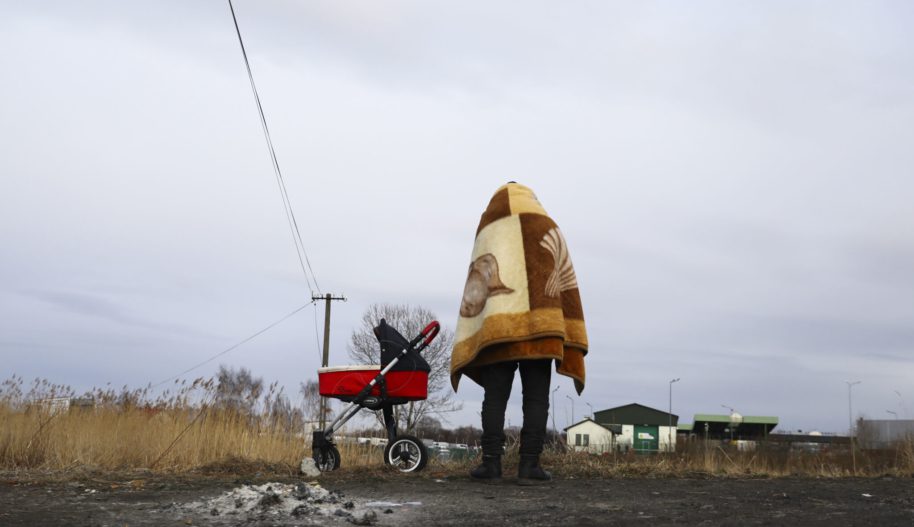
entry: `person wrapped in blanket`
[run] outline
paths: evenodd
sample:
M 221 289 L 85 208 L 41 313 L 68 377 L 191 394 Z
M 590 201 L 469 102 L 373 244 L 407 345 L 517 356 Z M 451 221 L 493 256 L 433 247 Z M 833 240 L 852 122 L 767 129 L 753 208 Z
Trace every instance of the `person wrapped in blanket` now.
M 523 424 L 520 437 L 518 484 L 531 484 L 551 480 L 551 475 L 539 465 L 546 435 L 552 363 L 558 373 L 572 378 L 578 394 L 583 390 L 585 379 L 584 359 L 588 345 L 577 279 L 562 232 L 545 211 L 532 190 L 515 182 L 510 182 L 497 190 L 483 213 L 477 229 L 468 275 L 461 303 L 450 370 L 452 386 L 457 390 L 461 376 L 465 375 L 485 389 L 482 410 L 482 464 L 470 473 L 474 479 L 491 481 L 501 479 L 505 437 L 504 429 L 505 413 L 516 370 L 521 371 Z

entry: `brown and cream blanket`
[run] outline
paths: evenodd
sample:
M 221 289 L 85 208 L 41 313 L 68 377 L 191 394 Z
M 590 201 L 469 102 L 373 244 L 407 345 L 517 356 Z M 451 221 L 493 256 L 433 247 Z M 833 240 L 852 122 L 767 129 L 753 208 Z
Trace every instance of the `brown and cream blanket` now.
M 509 360 L 555 358 L 557 372 L 573 378 L 578 394 L 583 390 L 585 379 L 584 359 L 588 345 L 577 280 L 563 235 L 529 188 L 516 183 L 508 183 L 496 192 L 482 216 L 477 231 L 459 316 L 451 360 L 451 381 L 455 392 L 462 374 L 476 380 L 478 368 L 494 363 Z

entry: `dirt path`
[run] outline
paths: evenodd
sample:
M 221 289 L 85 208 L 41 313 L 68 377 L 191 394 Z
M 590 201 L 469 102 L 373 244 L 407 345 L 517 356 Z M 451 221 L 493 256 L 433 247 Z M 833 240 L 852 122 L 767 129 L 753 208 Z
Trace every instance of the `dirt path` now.
M 389 498 L 421 502 L 422 506 L 402 507 L 397 512 L 397 523 L 417 525 L 514 525 L 535 526 L 558 525 L 632 525 L 643 521 L 645 525 L 849 525 L 914 526 L 914 479 L 852 479 L 830 480 L 792 479 L 635 479 L 613 480 L 565 480 L 538 487 L 520 487 L 508 481 L 500 485 L 482 485 L 462 478 L 426 481 L 405 478 L 391 487 L 390 483 L 367 480 L 342 483 L 335 486 L 348 494 L 377 499 Z
M 530 527 L 556 525 L 690 525 L 914 525 L 914 479 L 665 479 L 561 480 L 537 487 L 519 487 L 509 480 L 497 485 L 478 484 L 465 477 L 422 475 L 363 475 L 343 472 L 322 478 L 319 486 L 296 485 L 294 480 L 253 487 L 267 482 L 226 478 L 176 478 L 150 477 L 92 478 L 66 482 L 6 476 L 0 477 L 0 526 L 51 525 L 100 526 L 189 525 L 461 525 L 522 525 Z M 239 489 L 260 489 L 249 513 L 241 509 Z

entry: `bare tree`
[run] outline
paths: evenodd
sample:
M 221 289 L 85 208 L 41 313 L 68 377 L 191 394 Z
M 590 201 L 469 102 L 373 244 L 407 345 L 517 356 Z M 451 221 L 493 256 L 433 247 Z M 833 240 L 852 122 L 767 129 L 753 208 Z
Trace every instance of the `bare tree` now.
M 255 414 L 257 404 L 263 392 L 264 385 L 262 377 L 255 378 L 248 369 L 242 367 L 237 370 L 220 365 L 217 377 L 217 382 L 215 398 L 215 406 L 249 415 Z
M 452 331 L 442 326 L 441 330 L 436 339 L 421 354 L 431 367 L 428 383 L 428 396 L 426 400 L 412 402 L 394 407 L 394 413 L 398 428 L 414 433 L 418 423 L 425 417 L 437 416 L 441 418 L 443 414 L 459 410 L 463 406 L 454 399 L 454 393 L 450 390 L 449 374 L 450 356 L 454 335 Z M 362 318 L 360 327 L 353 332 L 348 349 L 350 359 L 365 364 L 380 364 L 380 346 L 372 330 L 382 318 L 405 337 L 411 339 L 420 333 L 436 316 L 431 311 L 418 306 L 383 304 L 373 304 L 367 308 Z M 376 417 L 381 420 L 380 412 L 376 412 Z
M 314 426 L 321 421 L 321 397 L 319 391 L 319 381 L 312 379 L 300 383 L 299 391 L 302 397 L 302 411 L 306 422 L 310 423 Z M 328 418 L 332 410 L 329 399 L 323 408 L 324 414 L 324 419 Z
M 264 423 L 274 430 L 279 430 L 290 434 L 303 428 L 304 422 L 302 411 L 300 408 L 294 408 L 288 396 L 287 397 L 281 388 L 279 391 L 264 400 Z
M 417 421 L 415 428 L 416 434 L 422 437 L 431 438 L 436 438 L 442 433 L 442 424 L 439 420 L 429 415 L 425 415 Z

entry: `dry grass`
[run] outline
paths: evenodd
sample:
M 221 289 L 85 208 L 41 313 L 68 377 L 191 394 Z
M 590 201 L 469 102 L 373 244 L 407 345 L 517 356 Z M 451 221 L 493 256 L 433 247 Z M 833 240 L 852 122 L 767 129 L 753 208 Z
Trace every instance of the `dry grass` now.
M 0 470 L 29 471 L 63 471 L 80 470 L 117 471 L 143 469 L 166 473 L 236 474 L 253 472 L 289 476 L 296 474 L 301 460 L 310 455 L 310 438 L 294 432 L 301 429 L 270 418 L 263 408 L 269 408 L 269 392 L 259 411 L 240 411 L 214 405 L 212 382 L 198 380 L 173 394 L 148 401 L 144 391 L 93 391 L 96 406 L 56 412 L 34 402 L 71 394 L 69 388 L 37 381 L 26 391 L 20 378 L 0 383 Z M 763 446 L 752 452 L 731 451 L 715 444 L 700 441 L 688 444 L 677 453 L 656 455 L 620 454 L 595 455 L 550 448 L 543 454 L 542 464 L 562 478 L 688 477 L 783 477 L 914 476 L 914 440 L 898 445 L 894 450 L 851 452 L 847 449 L 813 452 Z M 382 449 L 341 442 L 339 446 L 345 471 L 383 472 Z M 427 473 L 436 475 L 463 475 L 478 462 L 473 458 L 456 461 L 431 460 Z M 516 469 L 517 448 L 511 447 L 505 459 L 506 474 Z
M 251 425 L 244 417 L 237 414 L 209 409 L 174 409 L 154 413 L 140 409 L 105 409 L 64 412 L 51 415 L 37 410 L 19 411 L 6 407 L 0 409 L 0 466 L 10 469 L 32 468 L 61 469 L 87 465 L 103 469 L 148 468 L 167 470 L 188 470 L 231 458 L 258 460 L 269 463 L 297 465 L 304 452 L 303 440 Z
M 673 454 L 644 455 L 635 453 L 596 455 L 578 452 L 546 451 L 542 462 L 560 476 L 569 477 L 788 477 L 794 476 L 823 478 L 850 477 L 914 477 L 914 441 L 908 441 L 891 450 L 869 451 L 856 450 L 853 456 L 848 448 L 812 452 L 773 445 L 760 445 L 756 450 L 742 452 L 722 446 L 716 442 L 694 443 Z M 509 455 L 506 461 L 511 464 L 516 457 Z
M 638 477 L 676 478 L 689 477 L 765 477 L 802 477 L 825 478 L 854 477 L 914 477 L 914 440 L 908 440 L 889 450 L 856 450 L 853 455 L 848 447 L 825 449 L 815 452 L 772 444 L 761 444 L 755 451 L 738 451 L 714 441 L 688 443 L 675 453 L 664 454 L 610 453 L 599 455 L 546 446 L 540 463 L 559 478 L 615 478 Z M 506 475 L 516 472 L 519 456 L 516 443 L 508 446 L 503 465 Z M 471 459 L 446 463 L 439 467 L 454 473 L 466 473 L 478 464 L 478 459 Z
M 22 380 L 15 377 L 0 384 L 0 469 L 57 471 L 84 468 L 112 471 L 142 469 L 173 473 L 196 471 L 226 473 L 255 465 L 274 473 L 296 473 L 303 457 L 310 456 L 310 438 L 296 432 L 302 429 L 299 422 L 292 425 L 286 420 L 272 418 L 268 411 L 275 393 L 271 391 L 241 409 L 215 404 L 213 382 L 199 379 L 190 384 L 183 383 L 176 393 L 149 400 L 144 390 L 92 390 L 93 406 L 56 411 L 46 403 L 53 398 L 72 398 L 72 389 L 39 380 L 24 388 Z M 381 456 L 372 448 L 341 444 L 340 449 L 348 466 L 381 464 Z

